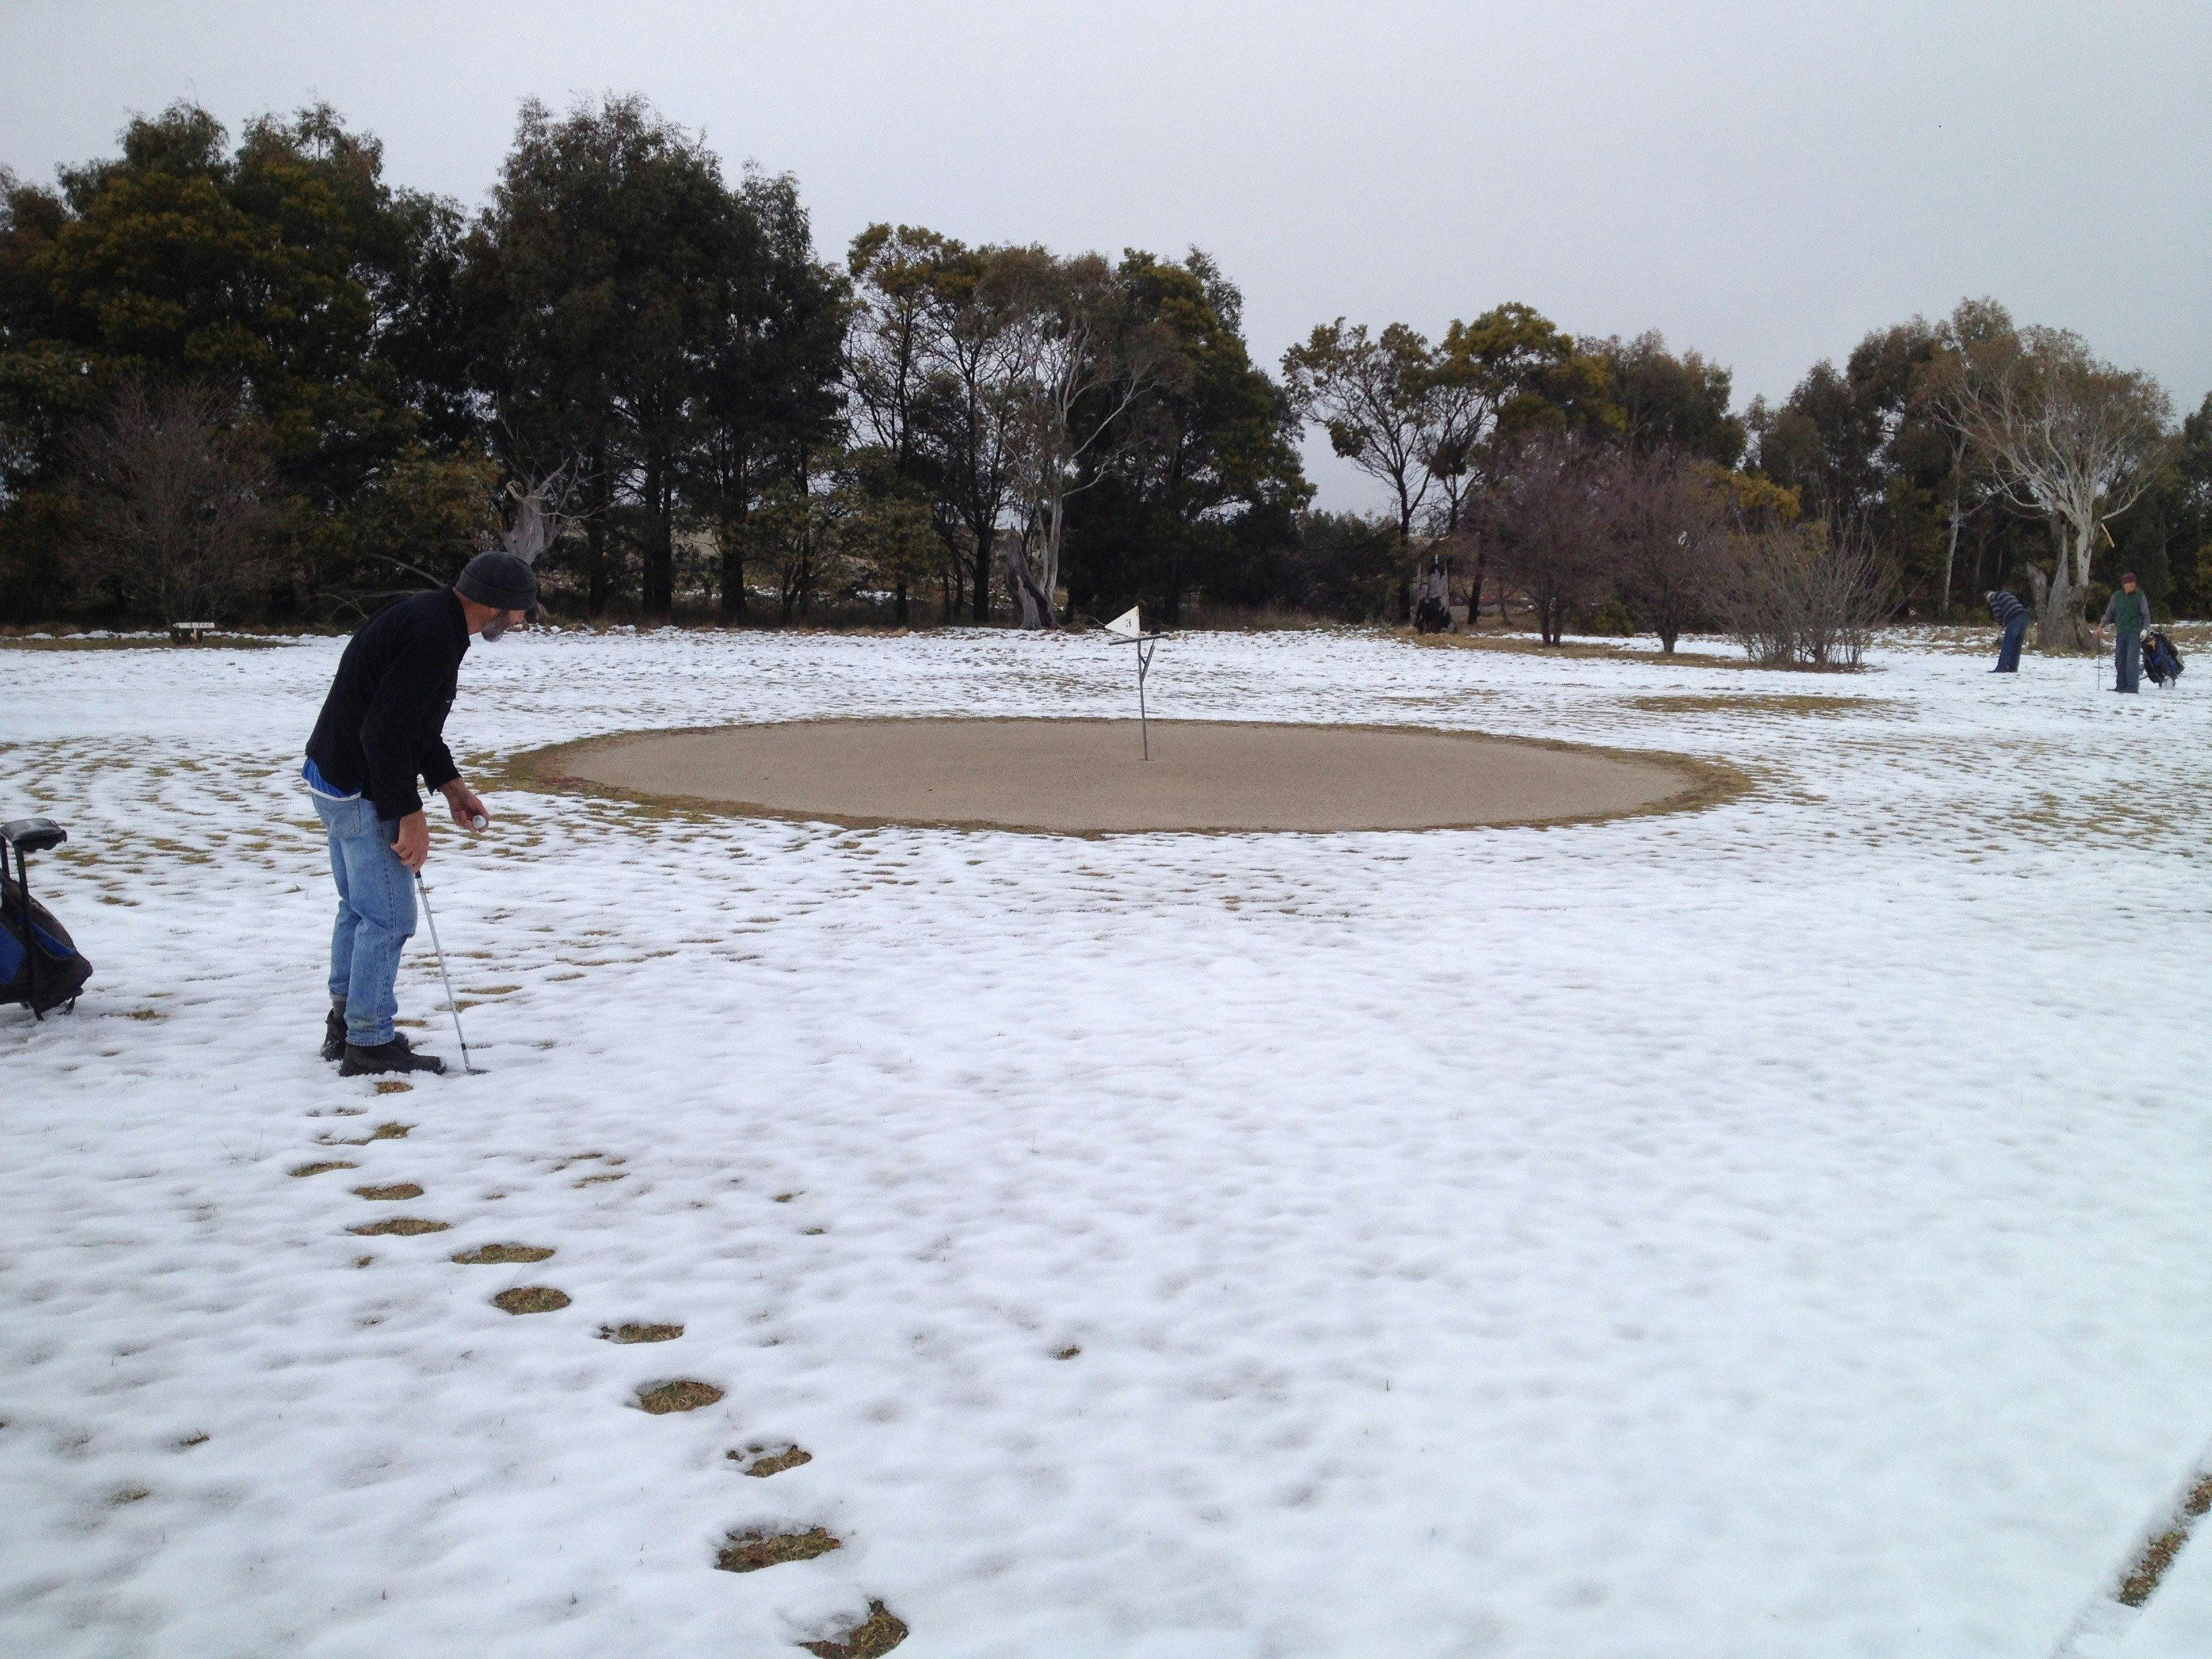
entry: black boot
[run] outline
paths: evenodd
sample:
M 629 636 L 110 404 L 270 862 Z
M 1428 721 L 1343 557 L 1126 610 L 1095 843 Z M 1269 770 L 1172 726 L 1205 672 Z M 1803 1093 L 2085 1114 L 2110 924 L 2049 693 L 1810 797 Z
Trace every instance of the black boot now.
M 322 1059 L 328 1062 L 342 1060 L 346 1045 L 346 1030 L 343 1003 L 334 1002 L 326 1018 L 325 1035 L 320 1052 Z
M 414 1053 L 404 1035 L 396 1034 L 387 1043 L 366 1048 L 346 1042 L 340 1069 L 341 1076 L 349 1077 L 368 1074 L 410 1072 L 443 1073 L 443 1060 L 433 1055 Z

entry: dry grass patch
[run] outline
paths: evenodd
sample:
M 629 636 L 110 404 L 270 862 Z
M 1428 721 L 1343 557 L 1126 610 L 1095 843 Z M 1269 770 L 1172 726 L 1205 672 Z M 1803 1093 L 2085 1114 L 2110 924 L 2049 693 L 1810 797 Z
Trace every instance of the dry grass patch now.
M 683 1336 L 684 1327 L 680 1324 L 632 1323 L 612 1326 L 602 1326 L 598 1334 L 604 1340 L 620 1344 L 653 1343 L 672 1340 Z
M 811 1454 L 795 1445 L 771 1454 L 760 1446 L 750 1446 L 743 1451 L 732 1450 L 726 1454 L 728 1460 L 745 1464 L 743 1474 L 754 1478 L 767 1478 L 811 1462 Z
M 373 1223 L 356 1225 L 348 1229 L 350 1233 L 362 1236 L 415 1236 L 449 1230 L 450 1223 L 410 1217 L 395 1217 Z
M 1881 699 L 1856 695 L 1824 696 L 1807 694 L 1670 694 L 1638 696 L 1627 699 L 1630 706 L 1646 712 L 1666 714 L 1738 713 L 1759 715 L 1833 715 L 1884 707 Z
M 572 1184 L 580 1188 L 592 1185 L 621 1181 L 625 1178 L 624 1173 L 620 1171 L 609 1171 L 582 1177 Z
M 723 1390 L 709 1383 L 680 1378 L 650 1387 L 640 1387 L 636 1397 L 639 1407 L 650 1414 L 665 1414 L 702 1408 L 714 1404 L 723 1398 Z
M 2212 1510 L 2212 1475 L 2201 1477 L 2185 1502 L 2174 1524 L 2150 1541 L 2118 1587 L 2117 1597 L 2124 1606 L 2142 1607 L 2149 1599 L 2186 1540 L 2196 1521 Z
M 394 1121 L 388 1121 L 376 1127 L 368 1138 L 373 1140 L 383 1140 L 405 1138 L 415 1126 Z
M 499 1293 L 491 1299 L 494 1304 L 512 1316 L 555 1311 L 570 1305 L 570 1298 L 563 1292 L 552 1287 L 525 1286 L 512 1288 Z
M 777 1565 L 811 1559 L 842 1547 L 842 1541 L 818 1526 L 794 1534 L 769 1534 L 755 1531 L 729 1534 L 715 1560 L 718 1569 L 735 1572 L 750 1572 Z
M 556 1252 L 553 1248 L 508 1243 L 494 1243 L 457 1253 L 451 1257 L 452 1261 L 464 1265 L 508 1265 L 534 1263 L 550 1258 Z
M 358 1196 L 367 1200 L 380 1201 L 394 1201 L 411 1199 L 423 1195 L 423 1188 L 414 1182 L 399 1182 L 384 1185 L 357 1186 L 353 1191 Z
M 411 1091 L 412 1085 L 404 1080 L 387 1079 L 377 1082 L 374 1086 L 378 1095 L 390 1095 Z
M 1407 629 L 1399 635 L 1406 642 L 1425 648 L 1466 649 L 1552 658 L 1633 661 L 1648 665 L 1747 669 L 1754 666 L 1747 658 L 1679 651 L 1675 654 L 1587 641 L 1568 641 L 1556 647 L 1545 645 L 1540 637 L 1522 635 L 1419 635 Z
M 307 1163 L 294 1168 L 288 1172 L 294 1177 L 305 1177 L 331 1171 L 356 1168 L 357 1164 L 350 1161 L 340 1160 L 328 1160 Z
M 907 1625 L 889 1612 L 882 1601 L 870 1601 L 867 1619 L 840 1639 L 801 1642 L 799 1645 L 820 1659 L 878 1659 L 901 1644 L 909 1633 Z
M 1080 1354 L 1081 1351 L 1079 1346 L 1070 1345 L 1055 1352 L 1053 1357 L 1057 1360 L 1065 1361 L 1073 1359 Z

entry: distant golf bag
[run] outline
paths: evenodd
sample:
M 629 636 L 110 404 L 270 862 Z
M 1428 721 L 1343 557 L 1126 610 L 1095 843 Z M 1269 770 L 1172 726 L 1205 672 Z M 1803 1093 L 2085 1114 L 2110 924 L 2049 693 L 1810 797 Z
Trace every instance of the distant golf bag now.
M 68 933 L 46 908 L 30 896 L 27 880 L 27 854 L 46 851 L 67 840 L 66 832 L 46 818 L 27 818 L 0 825 L 0 1003 L 21 1003 L 40 1018 L 48 1009 L 73 1003 L 92 972 L 92 965 L 76 948 Z M 11 873 L 6 854 L 11 849 L 15 859 Z
M 2142 648 L 2142 669 L 2154 684 L 2163 689 L 2177 680 L 2183 671 L 2183 662 L 2179 653 L 2163 632 L 2154 630 L 2144 635 Z

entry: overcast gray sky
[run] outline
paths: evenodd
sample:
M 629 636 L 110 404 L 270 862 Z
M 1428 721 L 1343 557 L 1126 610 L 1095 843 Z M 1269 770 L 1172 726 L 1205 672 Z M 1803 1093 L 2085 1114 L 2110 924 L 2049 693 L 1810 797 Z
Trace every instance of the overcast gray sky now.
M 1317 320 L 1406 321 L 1429 331 L 1505 300 L 1526 301 L 1577 333 L 1661 331 L 1733 368 L 1739 401 L 1784 395 L 1814 359 L 1844 355 L 1868 329 L 1989 293 L 2023 319 L 2078 328 L 2104 356 L 2155 374 L 2188 409 L 2212 384 L 2212 4 L 1919 0 L 1892 4 L 1704 0 L 1643 3 L 40 3 L 0 0 L 0 161 L 28 179 L 111 149 L 128 115 L 189 97 L 228 122 L 320 98 L 383 139 L 391 178 L 477 204 L 495 175 L 520 100 L 639 90 L 723 155 L 797 173 L 826 256 L 872 220 L 916 222 L 973 240 L 1041 240 L 1061 250 L 1206 247 L 1244 290 L 1253 349 L 1268 365 Z M 1374 493 L 1325 456 L 1313 455 L 1325 505 L 1371 505 Z

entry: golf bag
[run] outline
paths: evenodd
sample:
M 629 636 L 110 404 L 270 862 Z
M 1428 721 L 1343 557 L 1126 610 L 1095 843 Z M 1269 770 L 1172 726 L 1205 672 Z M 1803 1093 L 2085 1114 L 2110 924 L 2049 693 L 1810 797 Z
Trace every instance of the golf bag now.
M 41 1019 L 47 1010 L 74 1001 L 93 970 L 90 963 L 76 948 L 68 932 L 46 908 L 30 896 L 27 885 L 27 856 L 31 851 L 46 851 L 66 840 L 66 833 L 47 819 L 17 820 L 0 826 L 0 1003 L 22 1003 Z M 6 854 L 11 848 L 15 856 L 14 872 L 9 870 Z
M 2163 632 L 2154 630 L 2145 635 L 2142 646 L 2142 669 L 2156 686 L 2165 687 L 2179 678 L 2183 670 L 2182 656 Z
M 1423 580 L 1421 593 L 1413 614 L 1417 633 L 1426 634 L 1450 631 L 1451 623 L 1449 604 L 1449 583 L 1448 574 L 1442 559 L 1432 558 L 1430 569 Z

